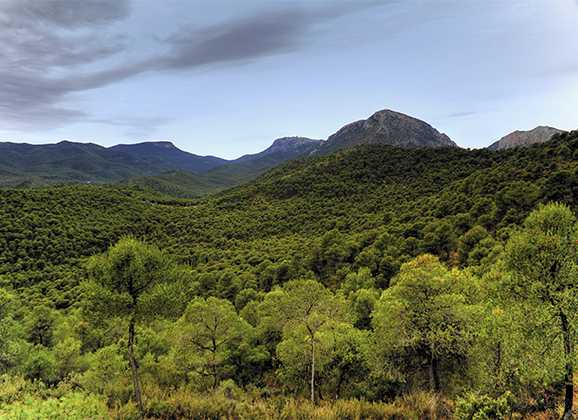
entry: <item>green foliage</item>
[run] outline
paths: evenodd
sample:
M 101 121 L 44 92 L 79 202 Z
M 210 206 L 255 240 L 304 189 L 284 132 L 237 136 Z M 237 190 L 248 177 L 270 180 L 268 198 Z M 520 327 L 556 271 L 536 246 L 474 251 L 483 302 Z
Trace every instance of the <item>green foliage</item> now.
M 512 395 L 507 392 L 497 398 L 492 398 L 486 395 L 478 395 L 471 393 L 462 398 L 458 398 L 456 402 L 456 410 L 455 414 L 457 420 L 486 420 L 507 418 L 512 414 L 513 408 L 513 402 Z
M 564 418 L 570 418 L 572 414 L 574 387 L 574 366 L 576 362 L 577 322 L 576 309 L 578 305 L 578 225 L 575 214 L 564 204 L 553 203 L 539 207 L 527 217 L 522 231 L 513 235 L 505 247 L 505 256 L 506 268 L 512 272 L 506 287 L 513 291 L 513 296 L 527 305 L 535 305 L 544 312 L 544 324 L 547 330 L 560 333 L 548 337 L 554 351 L 561 356 L 559 366 L 564 366 L 563 382 L 565 389 L 565 399 Z M 555 344 L 562 342 L 562 350 Z
M 230 374 L 231 364 L 229 360 L 232 349 L 239 346 L 242 338 L 248 336 L 250 327 L 238 315 L 234 307 L 229 301 L 212 297 L 206 299 L 198 298 L 191 301 L 180 320 L 175 325 L 175 343 L 173 357 L 178 368 L 182 370 L 187 378 L 195 380 L 200 388 L 206 385 L 216 388 L 221 380 Z M 208 384 L 202 384 L 205 377 L 211 378 Z
M 62 396 L 106 401 L 112 417 L 139 417 L 139 406 L 131 401 L 136 371 L 142 383 L 143 411 L 152 418 L 212 417 L 259 418 L 450 418 L 452 403 L 443 399 L 464 396 L 454 407 L 469 415 L 495 416 L 503 407 L 500 397 L 511 392 L 517 411 L 553 410 L 559 402 L 575 362 L 576 324 L 576 182 L 578 135 L 574 132 L 538 146 L 501 152 L 456 150 L 404 150 L 381 146 L 367 146 L 286 164 L 243 186 L 200 200 L 175 199 L 126 186 L 74 186 L 0 191 L 0 364 L 2 373 L 1 410 L 23 410 L 29 399 L 33 411 L 62 404 Z M 312 392 L 315 405 L 299 399 Z M 544 204 L 554 197 L 563 204 Z
M 424 255 L 402 266 L 399 275 L 394 279 L 391 287 L 384 292 L 376 307 L 373 318 L 375 332 L 376 354 L 382 354 L 389 369 L 397 370 L 401 368 L 401 374 L 408 374 L 407 369 L 413 366 L 419 373 L 420 363 L 428 367 L 430 387 L 433 392 L 441 391 L 441 373 L 445 370 L 455 371 L 463 367 L 471 339 L 472 329 L 471 310 L 459 284 L 463 280 L 458 272 L 449 272 L 434 256 Z
M 163 286 L 172 280 L 170 276 L 172 268 L 170 261 L 158 248 L 144 244 L 135 239 L 129 237 L 121 240 L 105 254 L 94 256 L 89 261 L 87 267 L 91 281 L 85 282 L 85 294 L 90 306 L 87 310 L 93 313 L 102 314 L 108 317 L 132 317 L 138 321 L 154 318 L 165 308 L 157 304 L 157 295 L 165 293 Z
M 9 350 L 9 341 L 11 334 L 11 323 L 10 317 L 14 303 L 14 296 L 4 289 L 0 288 L 0 372 L 3 372 L 9 363 L 10 359 Z
M 86 362 L 89 368 L 75 379 L 85 389 L 91 392 L 103 395 L 109 398 L 125 400 L 127 393 L 126 389 L 128 374 L 128 364 L 121 349 L 115 344 L 100 348 L 97 352 L 91 353 L 86 356 Z
M 16 420 L 51 419 L 60 420 L 83 420 L 88 418 L 93 419 L 105 419 L 109 418 L 107 407 L 103 400 L 96 396 L 77 393 L 70 393 L 60 398 L 53 398 L 45 400 L 33 399 L 33 398 L 6 406 L 0 406 L 0 418 L 6 418 Z

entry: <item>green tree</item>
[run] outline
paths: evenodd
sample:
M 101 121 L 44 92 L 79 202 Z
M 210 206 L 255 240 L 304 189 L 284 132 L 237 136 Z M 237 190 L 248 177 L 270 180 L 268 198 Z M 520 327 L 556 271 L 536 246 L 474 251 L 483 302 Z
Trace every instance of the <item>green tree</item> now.
M 8 347 L 9 343 L 8 342 L 10 331 L 9 319 L 11 311 L 11 306 L 14 301 L 14 296 L 4 289 L 0 288 L 0 372 L 4 371 L 9 363 Z
M 145 416 L 142 398 L 142 390 L 139 372 L 139 364 L 134 352 L 137 323 L 164 314 L 164 309 L 175 307 L 167 302 L 169 300 L 166 285 L 172 281 L 175 265 L 156 247 L 145 244 L 133 238 L 128 237 L 122 239 L 104 254 L 92 257 L 89 261 L 87 266 L 89 278 L 84 284 L 87 298 L 88 310 L 107 318 L 119 317 L 128 321 L 128 332 L 127 351 L 134 389 L 135 397 L 141 416 Z
M 174 349 L 174 354 L 177 364 L 202 376 L 211 378 L 211 386 L 216 389 L 227 370 L 227 362 L 232 347 L 236 346 L 249 330 L 249 325 L 239 317 L 235 308 L 229 301 L 212 297 L 205 299 L 196 297 L 187 307 L 184 313 L 175 326 L 176 336 L 176 345 Z
M 423 255 L 402 266 L 399 274 L 393 279 L 392 286 L 384 292 L 373 313 L 373 322 L 377 352 L 390 360 L 396 360 L 407 366 L 418 362 L 417 370 L 423 362 L 428 366 L 430 389 L 435 392 L 441 392 L 440 363 L 444 361 L 446 365 L 456 364 L 466 354 L 470 340 L 469 312 L 466 298 L 457 286 L 458 276 L 448 271 L 435 256 Z
M 277 347 L 277 356 L 283 365 L 279 371 L 282 381 L 291 388 L 302 387 L 307 384 L 307 375 L 313 367 L 315 375 L 314 391 L 320 398 L 324 395 L 337 399 L 343 396 L 346 391 L 351 395 L 358 387 L 358 383 L 363 381 L 368 373 L 365 361 L 365 347 L 368 341 L 368 332 L 356 329 L 350 323 L 333 321 L 325 324 L 315 333 L 315 354 L 312 355 L 310 346 L 311 338 L 310 333 L 304 325 L 296 325 L 285 333 L 283 339 Z M 314 355 L 314 366 L 310 363 Z
M 308 355 L 310 370 L 310 400 L 315 403 L 315 375 L 318 368 L 316 364 L 319 360 L 320 337 L 323 331 L 330 324 L 338 321 L 344 317 L 343 307 L 330 291 L 319 282 L 311 280 L 295 280 L 287 283 L 281 291 L 274 291 L 268 294 L 263 305 L 270 318 L 283 330 L 283 339 L 294 344 L 298 343 L 302 350 L 304 346 L 309 347 Z M 283 351 L 289 344 L 281 342 L 279 350 Z
M 514 296 L 522 299 L 531 305 L 540 305 L 550 312 L 553 320 L 551 328 L 560 332 L 562 337 L 564 353 L 564 382 L 565 386 L 564 419 L 572 418 L 573 392 L 573 365 L 575 361 L 576 325 L 576 310 L 578 306 L 577 231 L 576 217 L 566 205 L 552 203 L 538 208 L 527 217 L 523 230 L 513 235 L 506 245 L 505 252 L 505 262 L 512 275 L 507 278 Z
M 459 238 L 458 247 L 458 253 L 459 259 L 461 266 L 465 266 L 469 263 L 474 261 L 471 261 L 470 255 L 477 245 L 485 239 L 490 238 L 488 231 L 482 226 L 476 225 L 465 233 Z

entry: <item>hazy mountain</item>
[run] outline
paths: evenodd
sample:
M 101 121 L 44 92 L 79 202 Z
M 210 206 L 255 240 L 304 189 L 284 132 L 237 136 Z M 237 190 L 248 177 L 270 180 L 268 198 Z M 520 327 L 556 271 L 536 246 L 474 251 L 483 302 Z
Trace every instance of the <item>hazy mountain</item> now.
M 64 141 L 57 144 L 37 145 L 9 143 L 0 143 L 0 185 L 38 185 L 50 183 L 89 182 L 128 182 L 154 189 L 178 191 L 178 195 L 195 196 L 206 194 L 244 183 L 287 161 L 316 154 L 327 154 L 337 150 L 368 144 L 380 144 L 408 148 L 431 147 L 456 147 L 455 143 L 425 122 L 394 111 L 386 110 L 377 112 L 368 119 L 348 124 L 325 141 L 299 137 L 287 137 L 278 139 L 266 150 L 231 161 L 210 156 L 199 156 L 180 150 L 171 143 L 164 141 L 112 146 L 107 148 L 94 144 L 87 144 Z
M 183 172 L 176 172 L 167 173 L 156 176 L 142 177 L 131 179 L 129 183 L 157 191 L 181 197 L 196 197 L 223 190 L 252 180 L 269 170 L 287 161 L 308 156 L 315 152 L 324 141 L 299 137 L 286 137 L 275 140 L 271 146 L 260 153 L 247 155 L 241 157 L 202 174 L 194 174 Z
M 233 164 L 240 164 L 248 162 L 259 162 L 265 160 L 276 161 L 280 162 L 310 154 L 317 150 L 323 142 L 322 140 L 315 140 L 303 137 L 285 137 L 275 140 L 271 146 L 265 150 L 259 153 L 250 155 L 245 155 L 238 159 L 230 163 Z
M 226 160 L 209 156 L 198 156 L 178 149 L 171 142 L 152 142 L 129 145 L 120 145 L 107 148 L 95 144 L 64 141 L 56 144 L 38 145 L 11 143 L 0 143 L 0 185 L 7 184 L 31 183 L 36 184 L 62 182 L 111 182 L 123 180 L 133 176 L 154 175 L 167 171 L 175 170 L 202 173 L 226 163 Z
M 564 131 L 552 127 L 540 126 L 532 130 L 528 131 L 515 131 L 497 141 L 487 148 L 491 150 L 502 150 L 517 147 L 521 147 L 545 142 L 551 139 L 556 134 L 564 133 Z
M 227 163 L 227 160 L 211 156 L 200 156 L 185 152 L 179 149 L 170 142 L 164 141 L 162 142 L 148 142 L 136 144 L 114 146 L 107 149 L 107 155 L 109 155 L 111 160 L 137 167 L 152 173 L 169 170 L 179 170 L 197 173 L 203 173 Z
M 447 135 L 441 133 L 430 125 L 418 119 L 390 110 L 383 110 L 377 112 L 367 119 L 351 123 L 345 126 L 328 138 L 327 142 L 321 146 L 320 153 L 325 154 L 338 150 L 365 144 L 375 144 L 388 145 L 406 148 L 414 148 L 427 147 L 431 148 L 450 147 L 458 147 Z

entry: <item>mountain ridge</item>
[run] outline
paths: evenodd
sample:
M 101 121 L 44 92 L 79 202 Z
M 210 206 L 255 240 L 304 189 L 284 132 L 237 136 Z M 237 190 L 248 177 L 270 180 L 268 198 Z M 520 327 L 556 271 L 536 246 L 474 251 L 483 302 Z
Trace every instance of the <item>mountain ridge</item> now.
M 117 182 L 135 175 L 154 175 L 171 170 L 181 170 L 198 173 L 205 172 L 229 161 L 211 156 L 199 156 L 178 149 L 173 143 L 165 141 L 157 142 L 145 142 L 133 144 L 123 144 L 107 147 L 92 143 L 82 143 L 65 140 L 60 142 L 41 145 L 7 142 L 0 143 L 0 171 L 10 173 L 12 179 L 0 179 L 0 185 L 26 183 L 34 184 L 84 182 Z
M 123 183 L 182 197 L 199 197 L 243 184 L 288 161 L 320 155 L 326 155 L 364 145 L 381 145 L 408 149 L 421 148 L 460 148 L 454 141 L 428 123 L 414 117 L 388 109 L 374 112 L 369 118 L 352 122 L 343 126 L 325 140 L 296 136 L 281 137 L 273 141 L 269 147 L 258 153 L 244 155 L 236 159 L 228 160 L 213 156 L 201 156 L 179 149 L 173 142 L 164 140 L 115 145 L 107 147 L 92 143 L 81 143 L 68 140 L 42 145 L 11 142 L 0 142 L 0 186 L 29 186 L 64 183 Z M 499 150 L 542 142 L 563 131 L 551 127 L 541 126 L 529 131 L 515 131 L 485 149 Z
M 268 170 L 290 160 L 321 154 L 328 154 L 346 148 L 369 144 L 379 144 L 410 148 L 419 147 L 458 147 L 454 142 L 427 123 L 404 114 L 389 110 L 381 110 L 366 119 L 347 124 L 326 140 L 312 139 L 298 136 L 277 138 L 267 149 L 257 153 L 244 155 L 237 159 L 227 160 L 212 156 L 200 156 L 181 150 L 170 141 L 152 141 L 106 147 L 91 143 L 82 143 L 66 140 L 53 144 L 37 145 L 10 142 L 0 143 L 0 186 L 38 185 L 58 183 L 127 182 L 145 187 L 161 185 L 163 190 L 191 190 L 191 196 L 201 195 L 226 189 L 254 179 Z M 183 183 L 174 187 L 167 187 L 167 182 Z

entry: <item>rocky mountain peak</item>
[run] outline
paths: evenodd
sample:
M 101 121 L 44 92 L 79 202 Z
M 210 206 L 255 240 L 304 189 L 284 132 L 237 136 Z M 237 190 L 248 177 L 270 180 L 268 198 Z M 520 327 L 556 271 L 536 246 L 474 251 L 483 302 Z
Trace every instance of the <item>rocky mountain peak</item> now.
M 564 131 L 559 129 L 547 126 L 540 126 L 528 131 L 523 131 L 517 130 L 503 137 L 488 147 L 491 150 L 501 150 L 518 147 L 523 147 L 548 141 L 556 134 L 564 133 Z
M 401 113 L 386 109 L 375 113 L 367 119 L 348 124 L 332 135 L 322 147 L 321 152 L 326 153 L 363 144 L 381 144 L 407 148 L 430 147 L 458 147 L 447 135 L 441 133 L 425 122 Z

